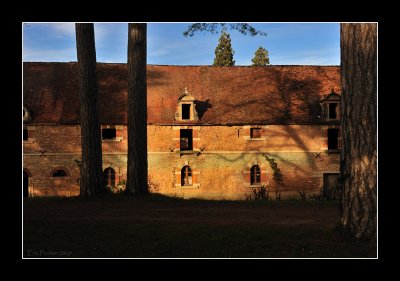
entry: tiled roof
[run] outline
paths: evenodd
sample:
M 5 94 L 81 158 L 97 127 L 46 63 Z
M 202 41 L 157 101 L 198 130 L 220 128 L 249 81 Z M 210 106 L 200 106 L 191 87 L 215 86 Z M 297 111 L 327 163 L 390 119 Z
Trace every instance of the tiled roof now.
M 259 67 L 241 66 L 227 67 L 205 66 L 173 66 L 147 65 L 148 105 L 148 124 L 168 124 L 181 123 L 174 120 L 178 97 L 183 93 L 186 86 L 190 95 L 194 96 L 199 119 L 196 123 L 205 124 L 300 124 L 319 123 L 321 111 L 320 101 L 333 91 L 340 94 L 340 73 L 339 66 L 273 66 Z M 76 124 L 80 122 L 77 71 L 77 63 L 33 63 L 25 62 L 23 72 L 23 103 L 31 110 L 33 123 L 61 123 Z M 111 64 L 99 63 L 97 67 L 99 86 L 101 124 L 127 124 L 127 64 Z

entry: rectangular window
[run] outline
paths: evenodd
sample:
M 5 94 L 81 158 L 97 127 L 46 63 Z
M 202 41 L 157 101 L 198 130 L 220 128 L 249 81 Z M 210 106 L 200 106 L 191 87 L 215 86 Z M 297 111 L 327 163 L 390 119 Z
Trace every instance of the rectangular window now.
M 338 141 L 339 135 L 339 129 L 328 129 L 328 150 L 335 150 L 339 149 L 339 139 Z
M 251 138 L 261 138 L 261 128 L 251 128 L 250 135 Z
M 180 132 L 180 150 L 193 150 L 193 144 L 192 146 L 193 141 L 193 137 L 192 130 L 190 129 L 181 129 Z
M 114 128 L 103 128 L 102 131 L 102 139 L 115 139 L 116 137 L 116 129 Z
M 251 175 L 250 173 L 251 179 L 251 185 L 256 185 L 260 184 L 261 180 L 261 171 L 259 166 L 258 165 L 254 165 L 251 169 Z
M 23 129 L 23 139 L 24 141 L 28 140 L 28 130 L 27 129 Z
M 192 105 L 188 104 L 182 104 L 182 120 L 189 120 L 190 118 L 190 106 Z
M 339 175 L 339 173 L 324 173 L 323 176 L 323 194 L 324 198 L 328 198 L 339 199 L 340 195 Z
M 336 116 L 338 116 L 337 112 L 338 108 L 338 103 L 329 103 L 329 119 L 335 119 L 339 118 Z
M 192 172 L 189 166 L 185 166 L 181 171 L 181 186 L 189 186 L 193 185 L 192 178 Z

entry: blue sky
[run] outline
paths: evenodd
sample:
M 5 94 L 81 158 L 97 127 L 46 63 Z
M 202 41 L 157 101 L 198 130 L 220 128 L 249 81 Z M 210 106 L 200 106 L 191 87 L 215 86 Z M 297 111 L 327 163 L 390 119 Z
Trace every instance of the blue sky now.
M 261 46 L 269 51 L 270 64 L 275 65 L 340 65 L 340 30 L 339 23 L 249 23 L 254 27 L 267 33 L 267 36 L 245 36 L 233 30 L 228 30 L 231 36 L 236 65 L 250 65 L 255 51 Z M 217 45 L 220 34 L 199 33 L 191 37 L 186 37 L 182 34 L 190 23 L 148 23 L 147 64 L 176 65 L 212 65 L 214 57 L 214 50 Z M 74 23 L 25 23 L 23 27 L 23 61 L 61 62 L 72 61 L 77 61 Z M 123 63 L 127 62 L 127 23 L 95 23 L 96 54 L 98 62 Z

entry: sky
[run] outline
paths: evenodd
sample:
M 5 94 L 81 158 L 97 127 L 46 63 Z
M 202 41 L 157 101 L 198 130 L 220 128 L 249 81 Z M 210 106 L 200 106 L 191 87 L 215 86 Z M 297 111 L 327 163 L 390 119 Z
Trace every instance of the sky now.
M 248 23 L 257 29 L 266 32 L 267 36 L 245 36 L 234 30 L 227 30 L 231 37 L 234 54 L 235 65 L 250 65 L 255 52 L 260 46 L 268 50 L 271 65 L 340 65 L 340 23 Z M 215 56 L 214 52 L 221 33 L 213 34 L 205 32 L 198 33 L 191 37 L 184 37 L 183 33 L 191 23 L 147 23 L 147 63 L 162 65 L 212 65 Z M 62 62 L 77 61 L 74 23 L 25 23 L 22 25 L 23 31 L 23 61 L 30 62 Z M 128 27 L 127 23 L 94 23 L 97 61 L 107 63 L 127 63 L 127 47 Z

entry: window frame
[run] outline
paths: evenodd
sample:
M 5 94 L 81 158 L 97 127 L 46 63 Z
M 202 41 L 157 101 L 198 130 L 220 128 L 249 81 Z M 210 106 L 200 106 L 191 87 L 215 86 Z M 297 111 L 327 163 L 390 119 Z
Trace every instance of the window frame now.
M 180 129 L 179 134 L 180 143 L 179 150 L 182 151 L 193 151 L 193 129 Z M 183 131 L 190 132 L 190 136 L 187 137 L 187 149 L 182 146 L 182 144 L 186 138 L 186 137 L 183 137 L 182 134 Z
M 339 102 L 329 102 L 327 103 L 328 105 L 328 120 L 339 120 Z M 336 117 L 332 118 L 331 117 L 331 105 L 334 105 L 332 104 L 336 105 L 334 110 L 335 114 Z
M 341 143 L 340 128 L 328 128 L 327 131 L 327 147 L 328 151 L 337 151 L 341 149 Z M 335 131 L 337 132 L 336 139 L 336 148 L 330 148 L 329 144 L 333 142 L 331 141 L 330 140 L 330 131 Z
M 250 185 L 253 186 L 261 185 L 261 169 L 259 165 L 253 165 L 250 170 Z
M 117 138 L 117 134 L 116 130 L 117 132 L 116 128 L 102 128 L 101 131 L 101 139 L 104 140 L 108 141 L 112 140 L 116 140 Z M 114 131 L 114 137 L 111 138 L 111 137 L 104 138 L 104 133 L 106 130 L 110 131 Z
M 190 121 L 191 119 L 191 108 L 192 104 L 190 103 L 182 103 L 181 108 L 182 112 L 181 110 L 181 119 L 184 121 Z M 183 118 L 185 117 L 184 116 L 186 117 L 186 114 L 184 115 L 184 111 L 186 113 L 188 114 L 187 118 Z M 187 108 L 187 113 L 186 111 Z M 185 107 L 185 111 L 184 109 Z
M 262 137 L 262 128 L 250 128 L 250 138 L 253 139 L 261 139 Z M 254 132 L 257 132 L 255 135 Z
M 181 170 L 181 185 L 182 187 L 193 186 L 193 172 L 190 166 L 189 165 L 185 165 Z M 188 184 L 183 184 L 186 183 Z
M 29 141 L 29 130 L 27 128 L 23 128 L 23 141 Z M 26 135 L 26 139 L 25 137 Z
M 109 187 L 115 187 L 116 185 L 116 174 L 115 169 L 111 168 L 113 167 L 108 167 L 103 170 L 103 185 Z M 113 185 L 108 183 L 112 182 L 111 183 L 113 182 Z M 107 170 L 107 175 L 106 173 Z M 106 179 L 107 176 L 107 180 Z M 106 183 L 107 182 L 107 185 Z

